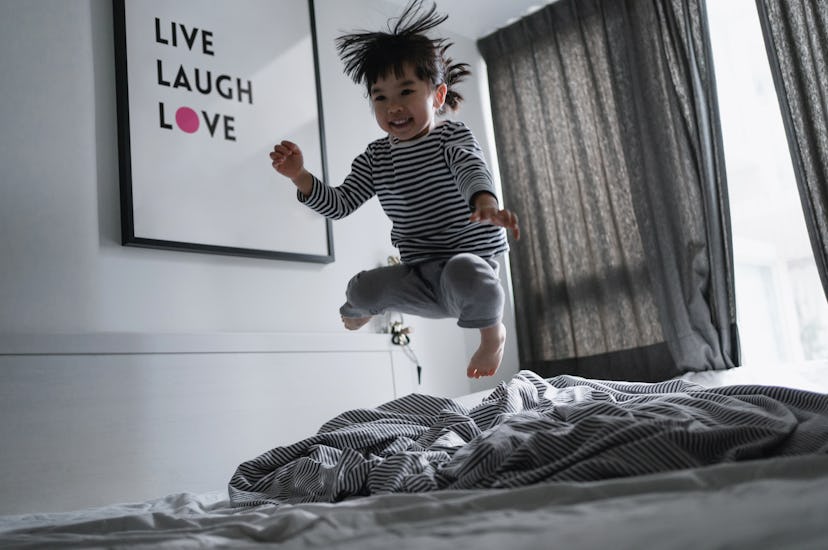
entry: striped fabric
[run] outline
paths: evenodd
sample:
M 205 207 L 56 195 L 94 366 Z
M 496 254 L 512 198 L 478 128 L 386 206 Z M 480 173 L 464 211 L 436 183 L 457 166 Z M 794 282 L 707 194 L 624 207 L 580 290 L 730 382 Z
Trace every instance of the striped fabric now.
M 758 386 L 731 386 L 709 389 L 679 379 L 655 384 L 598 381 L 566 376 L 544 379 L 524 370 L 507 383 L 503 383 L 472 411 L 449 399 L 413 394 L 374 408 L 347 411 L 326 423 L 316 435 L 289 446 L 279 447 L 240 465 L 229 483 L 230 500 L 236 506 L 264 503 L 332 502 L 355 496 L 394 492 L 422 492 L 442 489 L 509 488 L 547 481 L 588 481 L 639 475 L 733 461 L 815 453 L 828 454 L 828 395 L 780 387 Z
M 464 252 L 473 253 L 487 259 L 508 250 L 505 231 L 495 226 L 469 222 L 471 198 L 478 192 L 488 192 L 496 196 L 491 176 L 478 143 L 469 129 L 461 122 L 443 121 L 431 133 L 417 140 L 406 142 L 385 138 L 374 141 L 352 162 L 352 171 L 341 185 L 332 188 L 315 178 L 310 196 L 306 198 L 299 191 L 296 196 L 309 207 L 328 218 L 339 219 L 350 214 L 375 195 L 392 222 L 391 242 L 399 250 L 402 261 L 408 263 L 446 258 Z

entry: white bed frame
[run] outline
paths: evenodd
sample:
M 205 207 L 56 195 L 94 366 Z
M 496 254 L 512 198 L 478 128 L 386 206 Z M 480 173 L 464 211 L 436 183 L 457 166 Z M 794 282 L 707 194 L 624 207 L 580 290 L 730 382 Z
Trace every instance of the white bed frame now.
M 0 514 L 69 510 L 118 502 L 139 501 L 174 492 L 202 492 L 224 488 L 237 465 L 277 445 L 288 444 L 313 434 L 322 423 L 346 409 L 373 406 L 416 390 L 416 369 L 386 334 L 335 333 L 135 334 L 113 333 L 30 335 L 0 335 L 0 442 Z

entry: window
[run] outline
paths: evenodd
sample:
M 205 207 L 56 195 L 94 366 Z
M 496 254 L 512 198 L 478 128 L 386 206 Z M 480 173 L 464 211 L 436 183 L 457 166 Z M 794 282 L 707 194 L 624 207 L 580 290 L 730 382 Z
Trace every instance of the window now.
M 719 99 L 732 222 L 737 316 L 741 335 L 742 362 L 746 365 L 828 359 L 828 308 L 811 250 L 776 95 L 754 0 L 707 1 L 708 15 Z

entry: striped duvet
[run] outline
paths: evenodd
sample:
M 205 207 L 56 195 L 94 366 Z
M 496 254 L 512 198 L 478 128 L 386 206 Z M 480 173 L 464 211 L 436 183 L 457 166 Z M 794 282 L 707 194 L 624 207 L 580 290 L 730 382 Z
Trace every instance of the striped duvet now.
M 525 370 L 503 383 L 471 411 L 453 400 L 414 393 L 375 408 L 347 411 L 324 424 L 316 435 L 288 446 L 278 447 L 240 465 L 229 482 L 230 501 L 237 506 L 271 503 L 335 502 L 350 497 L 396 492 L 424 492 L 445 489 L 508 488 L 553 481 L 590 481 L 655 473 L 719 463 L 787 455 L 828 454 L 828 395 L 780 387 L 746 385 L 706 388 L 681 380 L 649 384 L 590 380 L 568 376 L 545 379 Z

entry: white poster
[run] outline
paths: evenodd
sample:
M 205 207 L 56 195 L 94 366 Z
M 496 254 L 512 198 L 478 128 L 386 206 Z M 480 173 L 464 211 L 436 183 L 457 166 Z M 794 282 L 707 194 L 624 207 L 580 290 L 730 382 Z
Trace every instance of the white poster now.
M 331 262 L 334 256 L 330 222 L 297 202 L 295 185 L 273 170 L 268 154 L 279 140 L 288 139 L 302 145 L 306 166 L 312 172 L 326 176 L 312 0 L 114 0 L 123 244 L 128 245 L 300 261 Z

